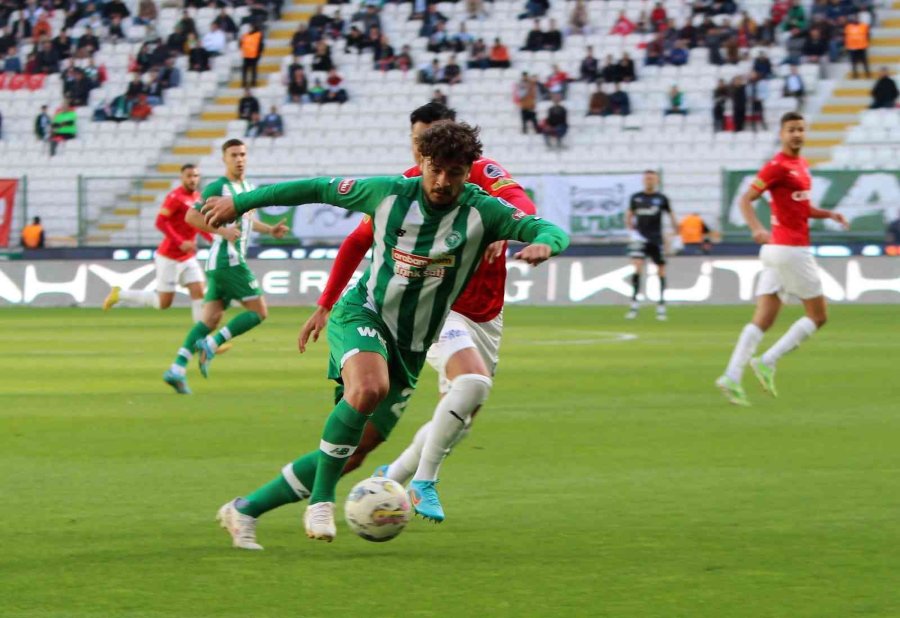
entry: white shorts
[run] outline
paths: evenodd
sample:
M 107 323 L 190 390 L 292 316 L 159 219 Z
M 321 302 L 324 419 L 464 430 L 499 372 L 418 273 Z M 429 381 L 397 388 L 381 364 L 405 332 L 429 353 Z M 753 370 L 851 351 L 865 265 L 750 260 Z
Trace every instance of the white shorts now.
M 814 298 L 823 295 L 823 290 L 818 267 L 809 247 L 778 245 L 764 245 L 760 250 L 760 259 L 764 267 L 757 282 L 756 295 L 774 294 L 794 296 L 802 300 Z
M 203 271 L 195 256 L 181 262 L 161 255 L 157 253 L 155 257 L 156 273 L 156 292 L 175 292 L 177 285 L 186 286 L 191 283 L 205 282 Z
M 491 321 L 481 323 L 475 322 L 452 310 L 445 321 L 438 339 L 427 351 L 427 361 L 439 373 L 439 391 L 444 394 L 450 390 L 450 382 L 446 376 L 446 364 L 455 353 L 466 348 L 476 348 L 481 355 L 492 377 L 499 361 L 499 351 L 502 333 L 503 317 L 502 312 Z

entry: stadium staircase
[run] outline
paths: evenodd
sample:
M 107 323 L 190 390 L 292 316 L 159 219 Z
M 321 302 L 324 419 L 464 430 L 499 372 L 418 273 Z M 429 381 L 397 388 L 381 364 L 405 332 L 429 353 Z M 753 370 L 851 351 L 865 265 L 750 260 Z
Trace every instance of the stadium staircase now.
M 871 91 L 875 77 L 882 66 L 887 66 L 895 77 L 900 73 L 900 9 L 900 0 L 894 0 L 890 6 L 879 9 L 879 23 L 872 30 L 869 52 L 869 63 L 874 79 L 853 79 L 848 65 L 822 109 L 816 120 L 812 123 L 806 146 L 807 157 L 813 166 L 823 165 L 831 168 L 836 157 L 841 160 L 836 148 L 853 141 L 854 128 L 859 126 L 865 116 L 864 112 L 871 105 Z M 874 156 L 870 164 L 877 166 L 881 164 L 881 157 Z M 896 162 L 896 153 L 887 155 Z

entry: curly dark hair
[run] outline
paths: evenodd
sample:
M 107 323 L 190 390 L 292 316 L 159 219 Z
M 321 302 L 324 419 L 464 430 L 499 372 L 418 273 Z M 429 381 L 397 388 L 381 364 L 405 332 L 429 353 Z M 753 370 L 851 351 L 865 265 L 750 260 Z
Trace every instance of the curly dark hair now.
M 459 123 L 451 121 L 442 121 L 434 124 L 417 137 L 416 142 L 421 156 L 445 164 L 459 164 L 470 165 L 482 156 L 483 148 L 479 138 L 480 129 L 465 123 Z

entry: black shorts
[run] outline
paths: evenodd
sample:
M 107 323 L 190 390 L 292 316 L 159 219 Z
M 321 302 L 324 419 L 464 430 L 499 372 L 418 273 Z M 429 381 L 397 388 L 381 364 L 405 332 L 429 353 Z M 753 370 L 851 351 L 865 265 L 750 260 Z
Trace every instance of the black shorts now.
M 628 256 L 635 259 L 650 259 L 658 266 L 666 263 L 661 244 L 652 242 L 635 242 L 628 245 Z

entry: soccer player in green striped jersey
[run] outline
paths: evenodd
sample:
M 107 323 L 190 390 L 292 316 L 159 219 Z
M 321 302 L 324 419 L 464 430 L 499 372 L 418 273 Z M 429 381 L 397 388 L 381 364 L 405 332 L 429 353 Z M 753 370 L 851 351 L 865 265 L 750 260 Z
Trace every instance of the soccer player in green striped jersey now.
M 273 226 L 261 223 L 250 214 L 242 215 L 232 226 L 209 228 L 200 212 L 202 201 L 186 213 L 185 220 L 194 227 L 214 235 L 205 268 L 208 285 L 200 321 L 196 322 L 188 333 L 171 366 L 162 378 L 180 394 L 190 394 L 186 376 L 186 367 L 194 352 L 198 350 L 200 369 L 205 378 L 208 374 L 209 365 L 218 350 L 225 342 L 246 332 L 259 325 L 267 317 L 267 307 L 257 281 L 247 265 L 245 257 L 251 230 L 281 238 L 289 230 L 283 222 Z M 210 184 L 202 191 L 201 200 L 217 196 L 234 196 L 251 191 L 253 187 L 245 178 L 247 148 L 240 140 L 230 139 L 221 146 L 227 174 Z M 246 310 L 235 317 L 216 333 L 212 334 L 231 301 L 238 301 Z
M 281 476 L 254 492 L 225 504 L 219 511 L 219 521 L 231 534 L 235 547 L 261 549 L 255 538 L 256 515 L 279 505 L 310 497 L 304 520 L 307 537 L 331 541 L 336 533 L 334 521 L 335 488 L 348 457 L 355 451 L 366 423 L 371 421 L 386 438 L 402 414 L 415 388 L 428 351 L 453 303 L 478 266 L 487 246 L 496 240 L 512 239 L 532 243 L 514 256 L 536 265 L 565 249 L 570 239 L 559 227 L 526 213 L 466 182 L 471 164 L 482 155 L 477 129 L 451 121 L 434 124 L 416 139 L 423 161 L 421 178 L 381 177 L 362 180 L 323 178 L 281 183 L 240 195 L 208 199 L 202 209 L 208 223 L 213 226 L 232 220 L 253 209 L 269 205 L 298 205 L 323 202 L 370 215 L 374 229 L 373 261 L 356 287 L 343 297 L 330 316 L 327 334 L 330 348 L 329 378 L 344 384 L 344 398 L 335 405 L 324 426 L 319 448 L 286 466 Z

